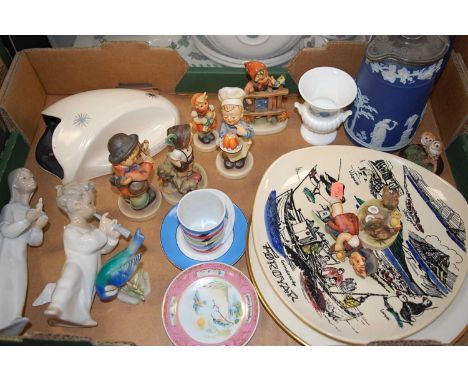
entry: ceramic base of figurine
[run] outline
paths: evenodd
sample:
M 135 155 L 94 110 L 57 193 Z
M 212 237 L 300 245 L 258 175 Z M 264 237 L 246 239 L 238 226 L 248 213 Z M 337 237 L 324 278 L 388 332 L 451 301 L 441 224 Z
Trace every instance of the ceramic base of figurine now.
M 165 182 L 161 189 L 162 194 L 164 198 L 169 204 L 173 205 L 177 204 L 184 195 L 177 190 L 170 182 Z M 202 178 L 199 184 L 197 189 L 207 188 L 208 184 L 208 179 L 207 174 L 204 168 L 198 163 L 194 163 L 193 170 L 199 173 Z
M 30 322 L 28 318 L 26 317 L 18 317 L 18 318 L 14 320 L 8 325 L 2 328 L 0 328 L 0 335 L 9 336 L 19 336 Z
M 135 273 L 135 274 L 119 291 L 117 298 L 121 301 L 128 304 L 135 305 L 140 303 L 144 301 L 151 292 L 151 285 L 149 273 L 141 270 Z
M 219 137 L 218 131 L 214 131 L 212 132 L 215 138 L 209 143 L 203 143 L 200 139 L 198 135 L 199 134 L 195 134 L 193 138 L 193 144 L 198 151 L 205 152 L 212 152 L 216 150 L 217 148 L 217 141 Z
M 332 143 L 336 138 L 337 134 L 337 130 L 327 134 L 323 134 L 312 132 L 308 127 L 303 124 L 302 123 L 300 131 L 303 138 L 306 142 L 312 145 L 327 145 Z
M 139 222 L 148 220 L 154 217 L 159 209 L 161 205 L 162 201 L 162 196 L 160 191 L 155 187 L 151 186 L 156 195 L 155 200 L 146 207 L 140 210 L 134 210 L 130 205 L 123 197 L 119 197 L 118 202 L 118 206 L 122 214 L 124 214 L 129 220 Z
M 373 237 L 363 230 L 361 221 L 365 219 L 365 212 L 369 206 L 377 206 L 380 210 L 380 208 L 384 208 L 380 200 L 374 199 L 366 202 L 361 205 L 358 210 L 357 214 L 360 224 L 359 238 L 365 247 L 370 249 L 377 250 L 382 250 L 391 246 L 398 236 L 399 232 L 396 233 L 388 238 L 384 240 L 377 239 Z
M 57 318 L 62 313 L 60 312 L 47 312 L 47 309 L 44 313 L 44 314 L 47 318 L 47 322 L 49 326 L 58 327 L 78 328 L 82 327 L 83 328 L 97 327 L 97 322 L 93 321 L 86 325 L 77 324 L 73 322 L 68 321 Z
M 288 119 L 280 122 L 275 120 L 268 121 L 266 117 L 262 117 L 254 119 L 251 123 L 252 128 L 253 127 L 255 135 L 265 135 L 274 134 L 278 133 L 282 131 L 287 127 Z
M 440 156 L 437 161 L 436 171 L 434 171 L 434 164 L 426 160 L 427 155 L 422 144 L 411 144 L 405 148 L 400 151 L 399 156 L 423 167 L 432 172 L 435 172 L 438 176 L 443 172 L 444 166 L 444 162 Z
M 245 162 L 242 168 L 238 168 L 234 166 L 232 169 L 226 169 L 224 162 L 225 160 L 223 155 L 220 151 L 216 158 L 216 167 L 219 173 L 224 177 L 230 179 L 241 179 L 246 177 L 250 173 L 252 169 L 254 164 L 254 160 L 253 155 L 249 152 L 245 160 Z

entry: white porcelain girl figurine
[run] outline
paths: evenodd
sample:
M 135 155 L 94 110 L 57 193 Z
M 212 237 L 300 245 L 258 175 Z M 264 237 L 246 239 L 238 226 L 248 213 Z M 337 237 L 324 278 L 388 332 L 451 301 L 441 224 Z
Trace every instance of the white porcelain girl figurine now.
M 8 177 L 8 182 L 11 198 L 8 204 L 3 207 L 0 217 L 0 334 L 7 335 L 20 335 L 30 320 L 22 316 L 26 294 L 28 278 L 27 271 L 27 245 L 38 246 L 42 244 L 43 238 L 43 229 L 49 220 L 43 209 L 42 198 L 34 208 L 30 208 L 29 202 L 36 188 L 37 184 L 31 171 L 25 168 L 19 168 L 11 172 Z
M 101 265 L 101 255 L 111 252 L 117 244 L 120 234 L 112 228 L 116 221 L 110 219 L 104 214 L 100 221 L 99 228 L 88 222 L 96 212 L 94 201 L 94 186 L 92 182 L 84 183 L 70 182 L 63 186 L 57 186 L 57 204 L 68 216 L 71 223 L 64 227 L 64 247 L 66 259 L 61 276 L 56 285 L 51 296 L 51 302 L 44 313 L 49 319 L 49 324 L 64 326 L 78 326 L 89 327 L 98 325 L 89 314 L 95 294 L 95 279 Z

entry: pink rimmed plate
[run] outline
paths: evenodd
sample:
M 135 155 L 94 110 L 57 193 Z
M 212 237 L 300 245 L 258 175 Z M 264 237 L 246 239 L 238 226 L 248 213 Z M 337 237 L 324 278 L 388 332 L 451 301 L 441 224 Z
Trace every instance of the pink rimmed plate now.
M 259 316 L 259 306 L 258 297 L 249 279 L 241 272 L 235 268 L 225 264 L 212 262 L 194 265 L 179 274 L 170 284 L 165 294 L 162 309 L 163 323 L 168 336 L 175 345 L 244 345 L 250 340 L 256 329 Z

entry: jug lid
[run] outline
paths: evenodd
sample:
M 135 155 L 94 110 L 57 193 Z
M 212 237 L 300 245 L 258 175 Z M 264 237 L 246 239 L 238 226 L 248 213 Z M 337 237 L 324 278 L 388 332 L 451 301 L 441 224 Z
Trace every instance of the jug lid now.
M 423 35 L 403 36 L 394 35 L 396 36 L 374 36 L 367 47 L 366 56 L 370 61 L 376 61 L 388 59 L 405 64 L 414 65 L 425 65 L 435 63 L 445 55 L 449 48 L 449 40 L 448 36 L 436 36 L 432 35 L 428 36 Z

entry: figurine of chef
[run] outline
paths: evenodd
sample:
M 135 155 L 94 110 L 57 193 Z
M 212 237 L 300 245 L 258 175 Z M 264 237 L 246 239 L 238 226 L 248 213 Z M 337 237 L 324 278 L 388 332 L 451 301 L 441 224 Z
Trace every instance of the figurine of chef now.
M 218 171 L 225 177 L 237 179 L 244 177 L 249 173 L 253 166 L 253 156 L 249 151 L 252 144 L 252 138 L 254 135 L 254 131 L 251 125 L 246 122 L 243 118 L 244 109 L 243 104 L 245 93 L 241 88 L 233 87 L 224 87 L 218 91 L 218 97 L 221 103 L 221 108 L 223 120 L 219 133 L 220 139 L 219 144 L 221 152 L 224 169 L 220 168 L 218 158 L 217 163 Z
M 101 255 L 109 253 L 115 248 L 119 240 L 120 234 L 114 229 L 116 221 L 108 218 L 107 214 L 103 214 L 98 228 L 89 222 L 95 216 L 96 210 L 94 203 L 95 197 L 95 188 L 93 182 L 78 183 L 73 181 L 62 186 L 57 186 L 57 204 L 68 216 L 70 223 L 64 227 L 64 241 L 65 261 L 60 278 L 56 284 L 48 284 L 40 296 L 33 305 L 39 305 L 51 301 L 44 313 L 51 325 L 91 327 L 98 324 L 91 316 L 90 312 L 95 294 L 95 282 L 96 276 L 101 266 Z
M 42 199 L 40 198 L 34 209 L 29 206 L 30 200 L 36 189 L 37 184 L 31 171 L 25 168 L 19 168 L 11 172 L 8 177 L 8 182 L 11 198 L 8 204 L 3 207 L 0 217 L 0 334 L 7 335 L 20 335 L 30 320 L 22 316 L 28 283 L 27 264 L 27 246 L 38 246 L 42 244 L 43 238 L 43 230 L 48 222 L 48 218 L 43 209 Z

